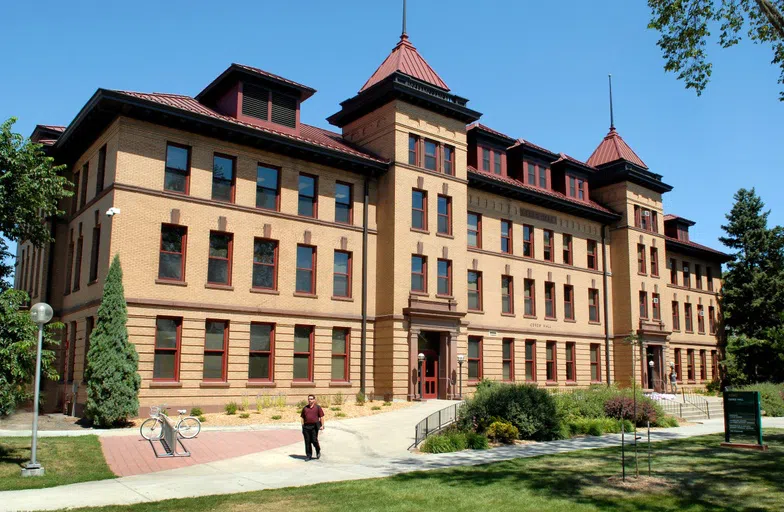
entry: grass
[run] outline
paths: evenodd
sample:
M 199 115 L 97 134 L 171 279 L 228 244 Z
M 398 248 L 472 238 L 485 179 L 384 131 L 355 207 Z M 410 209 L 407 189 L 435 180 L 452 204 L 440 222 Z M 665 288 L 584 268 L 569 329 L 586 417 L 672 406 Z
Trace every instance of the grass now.
M 22 478 L 20 472 L 22 467 L 30 458 L 30 437 L 0 438 L 0 491 L 42 488 L 88 481 L 116 478 L 105 462 L 98 437 L 93 435 L 73 437 L 44 437 L 38 439 L 37 458 L 45 469 L 45 476 Z
M 404 474 L 386 478 L 323 484 L 312 486 L 147 503 L 124 507 L 109 507 L 89 510 L 111 511 L 128 510 L 139 511 L 269 511 L 311 508 L 316 495 L 319 511 L 410 511 L 433 510 L 466 511 L 486 510 L 499 511 L 609 511 L 631 512 L 644 510 L 657 512 L 672 511 L 682 512 L 756 510 L 784 511 L 784 473 L 780 470 L 784 455 L 784 430 L 765 430 L 765 438 L 771 449 L 764 453 L 719 448 L 723 436 L 715 435 L 654 444 L 653 478 L 628 479 L 626 484 L 620 482 L 620 448 L 588 450 L 559 455 L 514 460 L 478 466 Z M 647 469 L 647 462 L 642 459 L 639 467 Z M 628 464 L 629 475 L 633 465 Z

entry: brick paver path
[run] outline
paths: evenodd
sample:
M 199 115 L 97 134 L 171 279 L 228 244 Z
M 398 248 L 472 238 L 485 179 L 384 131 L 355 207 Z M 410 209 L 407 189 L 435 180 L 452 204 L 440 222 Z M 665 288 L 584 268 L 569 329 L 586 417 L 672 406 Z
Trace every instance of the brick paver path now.
M 106 460 L 111 470 L 118 476 L 129 476 L 179 468 L 222 460 L 264 451 L 303 441 L 300 430 L 287 429 L 243 432 L 201 432 L 197 438 L 182 440 L 183 446 L 192 453 L 190 457 L 173 457 L 157 458 L 149 442 L 137 436 L 100 437 L 101 446 Z M 153 445 L 159 454 L 165 453 L 160 443 L 156 441 Z

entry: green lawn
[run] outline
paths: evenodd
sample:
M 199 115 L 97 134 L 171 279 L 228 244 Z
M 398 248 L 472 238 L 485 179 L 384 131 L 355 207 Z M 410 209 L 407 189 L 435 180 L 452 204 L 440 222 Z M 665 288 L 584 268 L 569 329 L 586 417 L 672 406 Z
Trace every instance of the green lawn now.
M 126 507 L 110 507 L 87 510 L 182 511 L 263 511 L 298 510 L 340 511 L 351 510 L 374 511 L 559 511 L 668 511 L 691 512 L 697 511 L 784 510 L 784 430 L 767 430 L 764 437 L 772 449 L 764 453 L 719 448 L 723 436 L 717 435 L 654 444 L 653 478 L 623 484 L 614 477 L 620 477 L 620 449 L 591 450 L 446 470 L 410 473 L 382 479 L 345 482 L 304 487 L 149 503 Z M 647 469 L 647 459 L 641 459 L 639 467 Z
M 30 438 L 5 437 L 0 439 L 0 491 L 42 488 L 87 481 L 115 478 L 104 459 L 99 440 L 96 435 L 71 437 L 46 437 L 38 439 L 38 459 L 45 469 L 45 476 L 21 478 L 21 467 L 30 460 Z

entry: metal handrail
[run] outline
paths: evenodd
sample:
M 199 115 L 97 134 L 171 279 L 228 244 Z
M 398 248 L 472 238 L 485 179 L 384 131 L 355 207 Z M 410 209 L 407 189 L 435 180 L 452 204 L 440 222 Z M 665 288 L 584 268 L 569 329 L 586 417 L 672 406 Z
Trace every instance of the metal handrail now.
M 457 421 L 459 417 L 459 410 L 464 402 L 460 402 L 435 412 L 431 414 L 421 421 L 415 427 L 415 441 L 411 447 L 416 447 L 430 435 L 439 431 L 445 427 Z
M 684 403 L 688 403 L 692 405 L 706 415 L 708 420 L 710 418 L 710 411 L 709 402 L 705 399 L 701 397 L 690 391 L 686 393 L 686 390 L 682 389 L 682 395 Z

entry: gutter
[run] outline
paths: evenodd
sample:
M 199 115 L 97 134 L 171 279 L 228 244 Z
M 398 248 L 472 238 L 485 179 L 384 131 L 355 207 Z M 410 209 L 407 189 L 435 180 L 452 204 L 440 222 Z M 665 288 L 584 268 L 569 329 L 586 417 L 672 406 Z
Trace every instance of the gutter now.
M 369 185 L 369 178 L 366 174 L 364 178 L 363 197 L 363 220 L 362 243 L 362 280 L 361 303 L 361 337 L 360 360 L 360 393 L 365 394 L 366 388 L 366 363 L 367 341 L 367 329 L 368 273 L 368 259 L 367 255 L 368 239 L 368 225 Z
M 610 343 L 609 318 L 608 278 L 606 248 L 607 250 L 606 239 L 606 235 L 608 226 L 605 223 L 602 227 L 602 261 L 604 314 L 605 338 L 605 372 L 607 385 L 611 386 L 610 361 Z

